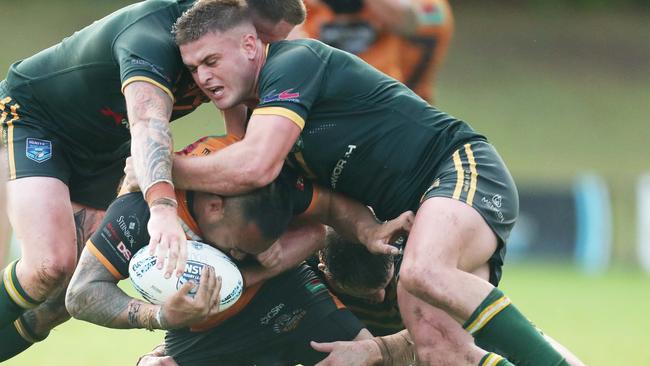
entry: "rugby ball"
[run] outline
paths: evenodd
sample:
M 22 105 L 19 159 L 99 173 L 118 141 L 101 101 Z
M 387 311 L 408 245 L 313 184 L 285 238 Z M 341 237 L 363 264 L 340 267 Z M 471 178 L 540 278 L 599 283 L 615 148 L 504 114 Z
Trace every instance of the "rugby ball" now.
M 148 301 L 154 304 L 161 304 L 180 289 L 187 281 L 191 280 L 197 284 L 190 292 L 189 296 L 194 297 L 197 291 L 203 269 L 211 265 L 215 270 L 215 274 L 223 279 L 220 294 L 220 304 L 219 311 L 224 311 L 234 304 L 240 297 L 243 291 L 243 279 L 241 273 L 235 263 L 225 254 L 219 250 L 207 244 L 189 240 L 187 240 L 187 251 L 188 257 L 184 273 L 178 278 L 174 273 L 168 280 L 164 276 L 164 270 L 156 267 L 157 257 L 149 254 L 149 246 L 140 249 L 131 259 L 129 265 L 129 275 L 134 288 Z

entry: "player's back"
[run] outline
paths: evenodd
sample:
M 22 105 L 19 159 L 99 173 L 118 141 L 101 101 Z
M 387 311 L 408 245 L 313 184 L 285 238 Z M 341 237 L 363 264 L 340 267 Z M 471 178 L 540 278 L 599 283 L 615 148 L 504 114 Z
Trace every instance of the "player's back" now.
M 466 123 L 434 108 L 402 84 L 380 72 L 357 57 L 314 40 L 294 40 L 271 44 L 267 62 L 260 75 L 261 97 L 260 108 L 276 106 L 287 108 L 304 117 L 305 127 L 293 152 L 303 155 L 293 160 L 295 165 L 301 165 L 308 175 L 310 170 L 321 184 L 355 198 L 375 209 L 381 219 L 393 218 L 408 209 L 414 209 L 419 197 L 434 178 L 432 174 L 437 164 L 450 156 L 456 147 L 472 139 L 485 139 Z M 278 94 L 263 94 L 272 91 L 279 92 L 283 90 L 290 91 Z M 292 101 L 291 92 L 298 95 Z
M 12 65 L 7 75 L 6 84 L 7 93 L 20 104 L 22 112 L 32 114 L 36 120 L 56 125 L 62 133 L 77 142 L 92 141 L 94 151 L 109 151 L 129 138 L 125 101 L 121 90 L 127 78 L 144 77 L 170 89 L 184 70 L 179 52 L 170 33 L 171 27 L 182 11 L 192 5 L 195 0 L 150 0 L 125 7 L 76 32 L 59 43 Z

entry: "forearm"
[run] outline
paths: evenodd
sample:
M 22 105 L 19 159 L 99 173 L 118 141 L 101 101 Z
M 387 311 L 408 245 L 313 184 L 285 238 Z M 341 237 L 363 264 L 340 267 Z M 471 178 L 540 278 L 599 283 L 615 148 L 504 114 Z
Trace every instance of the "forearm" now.
M 287 270 L 297 266 L 308 258 L 316 251 L 323 248 L 325 242 L 325 228 L 322 224 L 308 223 L 301 223 L 294 226 L 284 233 L 274 245 L 279 245 L 281 252 L 280 261 L 275 265 L 269 268 L 259 265 L 247 267 L 242 270 L 246 285 L 250 286 L 269 279 Z
M 173 143 L 169 123 L 173 105 L 171 98 L 161 89 L 151 84 L 144 82 L 134 82 L 126 87 L 124 91 L 126 101 L 131 133 L 131 153 L 136 177 L 142 191 L 146 194 L 148 189 L 156 183 L 165 182 L 171 184 L 172 180 L 171 172 Z M 174 193 L 169 186 L 167 190 L 167 196 Z
M 162 329 L 156 318 L 159 306 L 150 304 L 130 297 L 115 284 L 107 282 L 92 282 L 79 291 L 69 295 L 68 305 L 70 312 L 75 318 L 93 323 L 105 327 L 121 329 L 141 328 L 148 329 Z
M 335 229 L 337 233 L 346 239 L 352 241 L 357 241 L 366 244 L 372 239 L 370 237 L 372 230 L 381 225 L 377 220 L 373 213 L 368 207 L 341 194 L 326 191 L 320 193 L 320 199 L 327 209 L 321 211 L 319 221 Z
M 173 156 L 173 177 L 176 188 L 183 189 L 210 192 L 222 195 L 233 195 L 245 193 L 268 184 L 279 174 L 279 169 L 270 171 L 258 163 L 260 155 L 241 142 L 237 142 L 215 153 L 205 156 L 196 157 L 180 156 Z
M 416 365 L 417 363 L 414 343 L 408 331 L 405 329 L 397 333 L 381 337 L 376 337 L 372 339 L 377 345 L 381 353 L 382 362 L 377 364 L 386 366 L 397 365 Z

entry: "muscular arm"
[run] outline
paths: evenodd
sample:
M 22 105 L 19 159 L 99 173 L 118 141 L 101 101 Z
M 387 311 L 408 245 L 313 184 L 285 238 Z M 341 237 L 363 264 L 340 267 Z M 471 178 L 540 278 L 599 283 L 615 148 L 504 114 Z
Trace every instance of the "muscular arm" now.
M 123 329 L 130 328 L 159 328 L 155 318 L 158 306 L 154 305 L 132 298 L 122 291 L 117 285 L 118 280 L 103 266 L 95 256 L 86 249 L 84 249 L 75 272 L 70 282 L 66 296 L 66 308 L 73 317 L 106 327 Z
M 173 104 L 172 98 L 161 89 L 147 82 L 135 81 L 125 87 L 124 92 L 132 137 L 131 148 L 135 171 L 140 187 L 144 190 L 156 181 L 166 181 L 171 182 L 172 153 L 173 145 L 169 122 L 171 115 Z
M 274 115 L 254 115 L 249 122 L 244 139 L 225 148 L 216 153 L 200 157 L 192 157 L 174 156 L 174 180 L 178 188 L 209 192 L 224 195 L 231 195 L 240 194 L 267 185 L 277 177 L 282 167 L 284 160 L 301 132 L 300 128 L 288 118 Z

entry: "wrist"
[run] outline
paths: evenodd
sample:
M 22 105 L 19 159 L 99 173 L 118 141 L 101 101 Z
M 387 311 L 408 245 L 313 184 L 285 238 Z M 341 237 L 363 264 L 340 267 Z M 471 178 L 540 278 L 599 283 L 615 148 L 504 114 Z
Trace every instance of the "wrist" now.
M 156 180 L 148 185 L 143 191 L 144 196 L 146 201 L 150 207 L 158 205 L 167 205 L 177 207 L 176 197 L 173 184 L 170 180 Z
M 162 305 L 160 306 L 159 306 L 155 314 L 155 321 L 158 329 L 166 330 L 167 328 L 167 323 L 163 313 L 163 309 Z

